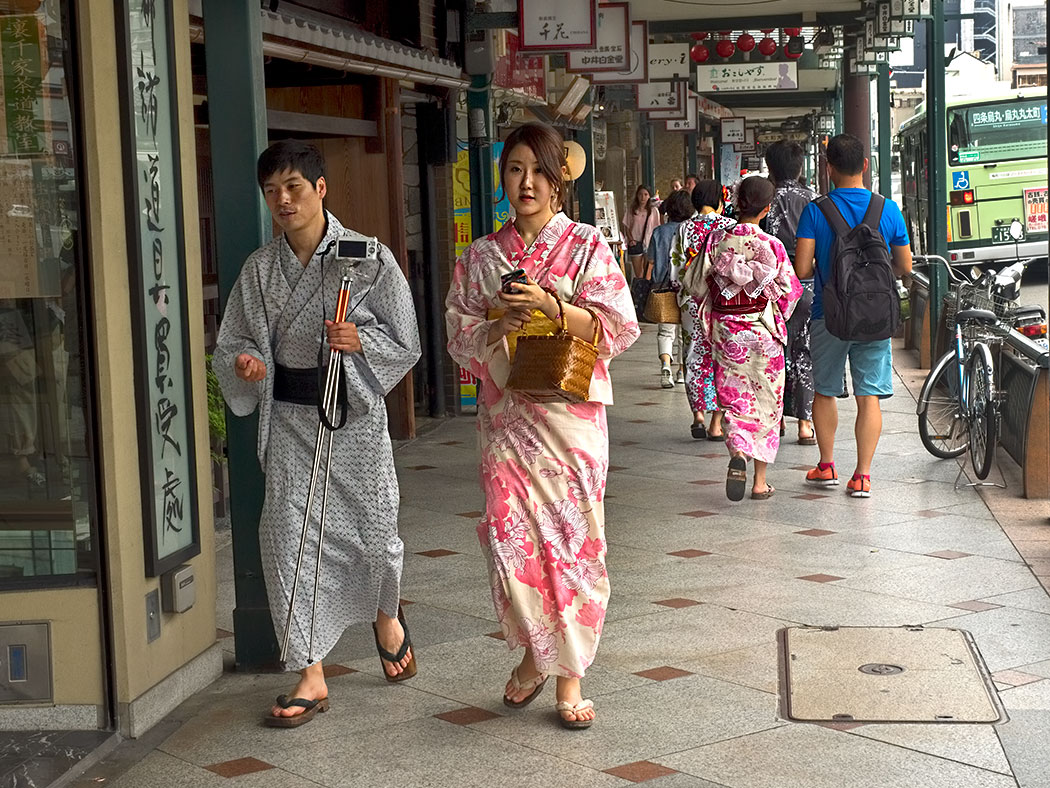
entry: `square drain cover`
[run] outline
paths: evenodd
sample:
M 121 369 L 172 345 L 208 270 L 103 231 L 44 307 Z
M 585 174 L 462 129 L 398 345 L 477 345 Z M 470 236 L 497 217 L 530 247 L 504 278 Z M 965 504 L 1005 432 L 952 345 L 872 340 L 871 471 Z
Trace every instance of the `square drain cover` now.
M 968 632 L 947 628 L 925 628 L 916 626 L 896 628 L 830 627 L 793 627 L 778 631 L 781 716 L 787 720 L 806 722 L 927 723 L 993 723 L 1006 719 L 986 668 Z

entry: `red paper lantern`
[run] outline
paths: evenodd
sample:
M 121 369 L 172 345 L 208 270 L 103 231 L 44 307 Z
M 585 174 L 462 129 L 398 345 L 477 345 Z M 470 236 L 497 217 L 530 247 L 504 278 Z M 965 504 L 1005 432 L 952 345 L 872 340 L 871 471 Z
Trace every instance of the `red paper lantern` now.
M 769 34 L 773 32 L 775 28 L 764 28 L 760 31 L 767 36 L 768 38 Z
M 801 28 L 784 28 L 784 33 L 789 37 L 793 36 L 797 36 L 801 35 Z
M 710 57 L 710 50 L 702 44 L 698 43 L 693 46 L 690 50 L 690 57 L 693 62 L 700 64 L 705 63 Z
M 720 36 L 726 37 L 730 35 L 732 31 L 730 30 L 725 30 L 723 31 L 718 31 Z
M 691 34 L 692 38 L 697 41 L 702 41 L 708 38 L 709 34 L 708 32 L 696 32 Z
M 756 43 L 754 37 L 746 32 L 739 36 L 736 42 L 736 47 L 741 51 L 746 53 L 752 51 L 755 47 Z
M 777 51 L 777 42 L 772 38 L 767 36 L 760 41 L 757 46 L 759 53 L 768 58 L 772 56 Z
M 716 46 L 716 51 L 718 55 L 724 59 L 730 58 L 733 54 L 735 50 L 735 47 L 733 43 L 727 39 L 721 39 Z

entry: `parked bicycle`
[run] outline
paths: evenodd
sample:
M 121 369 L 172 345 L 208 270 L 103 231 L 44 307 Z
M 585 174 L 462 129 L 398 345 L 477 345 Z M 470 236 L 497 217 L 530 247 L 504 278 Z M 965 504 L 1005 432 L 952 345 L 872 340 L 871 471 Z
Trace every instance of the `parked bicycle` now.
M 968 277 L 938 255 L 915 258 L 920 263 L 943 264 L 952 283 L 946 318 L 953 327 L 953 347 L 933 366 L 922 387 L 917 406 L 919 434 L 925 448 L 937 458 L 955 458 L 969 450 L 974 473 L 981 480 L 988 477 L 998 440 L 1001 409 L 1005 394 L 997 390 L 994 359 L 991 348 L 1002 343 L 1004 331 L 1031 319 L 1034 308 L 1017 306 L 1021 276 L 1028 260 L 1017 262 L 998 272 L 973 268 Z

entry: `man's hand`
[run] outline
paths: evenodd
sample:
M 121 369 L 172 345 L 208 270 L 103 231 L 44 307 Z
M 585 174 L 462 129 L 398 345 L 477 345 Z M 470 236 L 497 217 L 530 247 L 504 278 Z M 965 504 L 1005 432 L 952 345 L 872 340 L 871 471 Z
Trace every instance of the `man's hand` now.
M 356 324 L 349 322 L 336 323 L 326 319 L 325 323 L 329 345 L 332 349 L 350 353 L 358 353 L 362 351 L 362 347 Z
M 235 373 L 239 379 L 249 382 L 257 382 L 263 380 L 266 374 L 266 366 L 263 361 L 250 354 L 245 353 L 239 355 L 235 361 Z

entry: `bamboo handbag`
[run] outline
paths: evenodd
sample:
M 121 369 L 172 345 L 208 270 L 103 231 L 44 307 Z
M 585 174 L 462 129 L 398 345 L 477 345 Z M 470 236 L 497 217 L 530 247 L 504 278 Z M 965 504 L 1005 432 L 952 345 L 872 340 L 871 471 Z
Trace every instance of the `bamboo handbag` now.
M 558 304 L 560 329 L 557 334 L 550 336 L 518 336 L 516 351 L 507 384 L 507 388 L 537 401 L 578 403 L 588 400 L 591 380 L 598 355 L 598 344 L 600 336 L 600 324 L 593 311 L 588 309 L 595 327 L 593 340 L 589 343 L 569 333 L 561 299 L 553 293 Z
M 647 299 L 644 311 L 644 318 L 652 323 L 675 324 L 680 323 L 681 315 L 676 292 L 670 288 L 652 289 Z

